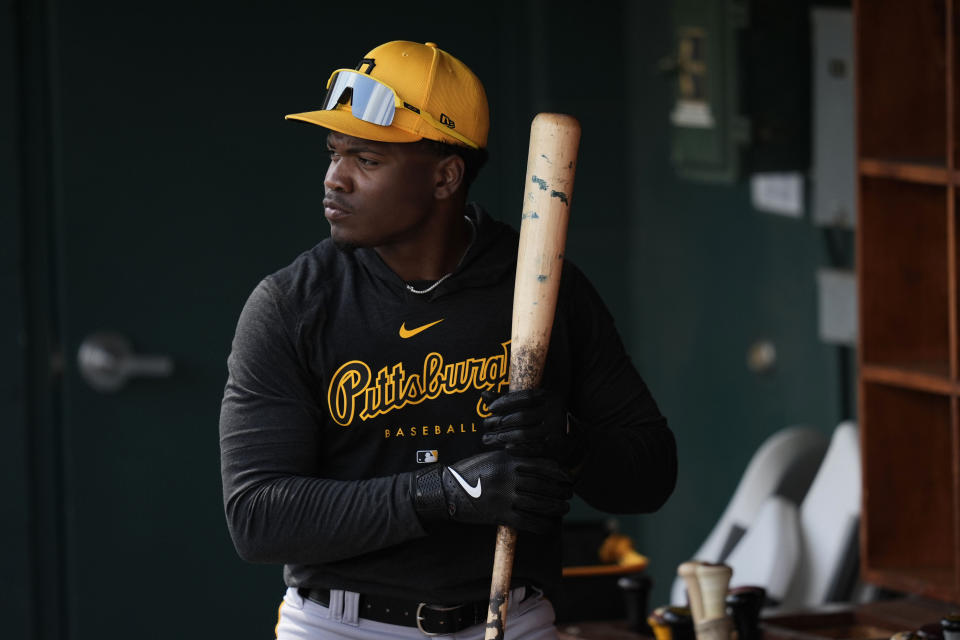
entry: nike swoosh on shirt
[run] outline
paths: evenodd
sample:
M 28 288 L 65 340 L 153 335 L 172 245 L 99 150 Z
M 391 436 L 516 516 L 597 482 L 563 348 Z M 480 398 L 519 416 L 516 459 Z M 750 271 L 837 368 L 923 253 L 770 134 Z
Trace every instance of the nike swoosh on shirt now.
M 481 482 L 481 478 L 478 478 L 476 485 L 472 486 L 452 468 L 448 467 L 448 469 L 457 481 L 467 493 L 469 495 L 473 498 L 480 498 L 482 491 Z
M 441 319 L 409 330 L 405 328 L 405 321 L 401 326 L 399 330 L 399 334 L 401 338 L 406 339 L 410 338 L 443 321 L 442 317 Z

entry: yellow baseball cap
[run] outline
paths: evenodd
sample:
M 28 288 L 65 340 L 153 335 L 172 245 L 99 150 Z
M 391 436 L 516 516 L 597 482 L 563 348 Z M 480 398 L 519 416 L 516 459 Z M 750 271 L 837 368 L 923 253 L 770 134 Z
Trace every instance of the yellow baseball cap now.
M 304 121 L 359 138 L 387 142 L 412 142 L 425 138 L 450 144 L 478 148 L 486 148 L 489 125 L 489 109 L 483 85 L 473 72 L 463 63 L 431 42 L 423 44 L 406 41 L 391 41 L 369 51 L 355 69 L 337 69 L 327 82 L 327 93 L 320 110 L 287 115 L 287 119 Z

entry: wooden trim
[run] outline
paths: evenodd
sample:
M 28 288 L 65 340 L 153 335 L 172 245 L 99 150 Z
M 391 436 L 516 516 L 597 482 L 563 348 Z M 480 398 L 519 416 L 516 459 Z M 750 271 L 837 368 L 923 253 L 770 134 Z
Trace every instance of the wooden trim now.
M 957 230 L 956 209 L 957 187 L 950 185 L 947 189 L 947 219 L 946 223 L 947 277 L 948 323 L 949 373 L 952 380 L 957 381 L 960 374 L 958 370 L 958 318 Z
M 947 231 L 948 331 L 950 374 L 952 380 L 957 380 L 958 374 L 957 275 L 956 210 L 956 189 L 952 179 L 947 194 Z M 945 65 L 946 81 L 946 155 L 949 175 L 953 176 L 956 172 L 955 143 L 955 99 L 954 95 L 955 87 L 954 79 L 955 71 L 955 41 L 954 37 L 955 5 L 954 0 L 946 0 L 945 40 L 946 44 L 946 61 Z
M 859 573 L 861 580 L 865 580 L 865 572 L 870 565 L 869 514 L 866 508 L 869 492 L 869 486 L 867 482 L 869 461 L 862 455 L 861 464 L 861 519 L 859 533 Z M 865 391 L 866 383 L 863 376 L 863 354 L 864 314 L 859 311 L 857 321 L 857 343 L 855 356 L 859 373 L 857 383 L 857 413 L 859 424 L 859 441 L 860 451 L 865 451 L 866 435 L 869 426 L 865 408 Z M 862 188 L 863 180 L 858 173 L 855 177 L 854 191 L 856 218 L 854 233 L 855 248 L 854 259 L 856 276 L 856 288 L 858 301 L 862 301 L 864 293 L 863 279 L 862 236 L 864 213 L 862 209 Z M 854 147 L 858 168 L 862 157 L 861 110 L 862 92 L 861 88 L 862 82 L 861 73 L 854 72 Z M 865 0 L 852 0 L 852 46 L 854 69 L 859 67 L 861 19 L 861 3 Z
M 785 613 L 761 615 L 760 623 L 766 640 L 825 640 L 829 638 L 878 638 L 891 637 L 897 630 L 916 629 L 939 619 L 951 609 L 938 601 L 911 597 L 902 599 L 882 600 L 860 604 L 842 603 L 831 603 L 812 606 Z M 877 632 L 858 635 L 853 631 L 870 631 L 869 627 L 874 627 Z
M 948 168 L 952 175 L 956 167 L 956 160 L 954 156 L 955 146 L 954 133 L 955 129 L 954 108 L 954 45 L 954 0 L 946 0 L 945 38 L 946 50 L 945 72 L 946 76 L 945 108 L 947 120 L 946 125 L 946 156 Z
M 861 581 L 866 582 L 866 572 L 872 565 L 871 561 L 870 526 L 870 514 L 867 506 L 870 495 L 870 485 L 868 481 L 870 474 L 870 459 L 866 456 L 861 456 L 861 493 L 859 543 L 860 566 L 859 573 Z M 857 398 L 859 422 L 858 432 L 860 452 L 866 451 L 868 422 L 865 410 L 865 401 L 867 382 L 863 373 L 863 364 L 859 367 L 860 375 L 858 381 L 858 393 Z M 858 353 L 862 353 L 862 350 L 858 349 Z M 858 357 L 862 360 L 862 355 Z
M 953 549 L 954 554 L 953 563 L 954 570 L 953 575 L 953 588 L 954 594 L 960 594 L 960 458 L 955 453 L 951 456 L 952 472 L 952 492 L 954 544 Z M 954 452 L 960 451 L 960 399 L 956 396 L 952 396 L 950 413 L 951 445 Z
M 958 370 L 960 354 L 958 342 L 958 310 L 957 237 L 956 201 L 957 197 L 956 118 L 956 50 L 957 6 L 955 0 L 946 0 L 946 59 L 945 64 L 947 89 L 946 94 L 946 154 L 949 171 L 952 178 L 948 191 L 947 210 L 948 278 L 950 373 L 951 379 L 956 382 L 960 374 Z M 960 594 L 960 458 L 956 453 L 960 448 L 960 401 L 955 394 L 950 400 L 950 425 L 952 449 L 954 453 L 951 457 L 952 473 L 953 564 L 952 595 L 954 599 Z
M 864 176 L 886 178 L 916 183 L 938 185 L 947 185 L 951 183 L 951 173 L 946 166 L 941 165 L 878 159 L 874 158 L 861 158 L 858 163 L 860 174 Z

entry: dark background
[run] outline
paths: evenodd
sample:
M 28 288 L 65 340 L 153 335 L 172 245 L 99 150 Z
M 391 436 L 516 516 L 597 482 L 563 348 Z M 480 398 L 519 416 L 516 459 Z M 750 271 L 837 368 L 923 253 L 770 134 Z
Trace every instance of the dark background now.
M 220 497 L 217 422 L 230 340 L 241 305 L 257 282 L 327 235 L 320 202 L 326 161 L 323 130 L 282 120 L 284 114 L 316 108 L 331 69 L 352 66 L 368 49 L 391 39 L 434 41 L 466 62 L 485 82 L 491 105 L 490 161 L 473 193 L 496 216 L 518 225 L 529 122 L 537 111 L 571 112 L 582 121 L 583 134 L 567 253 L 595 283 L 614 315 L 629 350 L 677 435 L 680 459 L 678 490 L 660 514 L 617 519 L 650 561 L 656 586 L 650 606 L 665 603 L 676 565 L 695 551 L 723 510 L 750 455 L 768 434 L 791 424 L 808 424 L 828 434 L 844 415 L 843 387 L 849 382 L 835 351 L 817 341 L 815 269 L 828 263 L 823 236 L 810 222 L 754 212 L 746 185 L 705 185 L 679 180 L 669 162 L 671 80 L 657 66 L 674 45 L 670 3 L 526 1 L 477 3 L 161 2 L 2 0 L 0 7 L 0 369 L 0 480 L 5 488 L 0 526 L 0 635 L 6 638 L 270 638 L 282 589 L 280 567 L 247 565 L 236 557 L 227 534 Z M 168 354 L 177 362 L 170 379 L 135 381 L 116 395 L 96 393 L 78 376 L 75 353 L 85 336 L 107 328 L 125 333 L 140 352 Z M 779 350 L 776 369 L 762 377 L 746 370 L 748 345 L 763 337 Z M 604 517 L 578 503 L 571 518 Z M 807 81 L 782 74 L 783 83 Z

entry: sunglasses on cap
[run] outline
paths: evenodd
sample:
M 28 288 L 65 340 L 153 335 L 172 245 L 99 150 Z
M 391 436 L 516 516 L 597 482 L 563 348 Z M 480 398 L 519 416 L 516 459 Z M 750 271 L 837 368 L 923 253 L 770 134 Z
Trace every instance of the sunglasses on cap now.
M 436 129 L 462 142 L 471 148 L 478 149 L 479 145 L 449 127 L 444 125 L 425 112 L 401 99 L 395 90 L 384 83 L 367 75 L 348 69 L 340 69 L 333 72 L 327 83 L 327 92 L 322 105 L 321 110 L 334 110 L 341 104 L 350 104 L 353 117 L 372 124 L 383 126 L 391 126 L 397 108 L 404 108 L 414 112 Z

